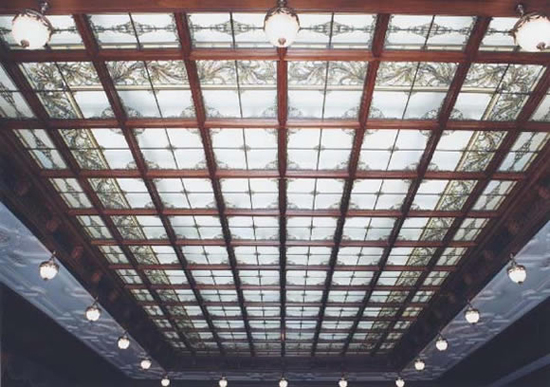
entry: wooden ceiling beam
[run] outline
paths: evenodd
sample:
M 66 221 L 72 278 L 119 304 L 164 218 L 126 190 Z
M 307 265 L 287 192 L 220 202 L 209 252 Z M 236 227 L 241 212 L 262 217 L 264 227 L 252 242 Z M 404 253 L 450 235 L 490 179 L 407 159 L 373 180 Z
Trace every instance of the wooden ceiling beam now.
M 445 2 L 434 0 L 387 0 L 383 2 L 367 2 L 360 0 L 348 0 L 344 2 L 336 0 L 326 0 L 321 2 L 313 0 L 293 0 L 288 4 L 300 12 L 346 12 L 412 14 L 431 15 L 436 14 L 468 16 L 474 15 L 500 17 L 517 17 L 516 5 L 518 1 L 512 0 L 486 1 L 468 0 Z M 72 0 L 52 0 L 48 14 L 99 13 L 142 12 L 226 12 L 230 11 L 239 12 L 257 12 L 264 13 L 275 5 L 274 0 L 132 0 L 97 0 L 93 2 L 80 2 Z M 32 0 L 20 0 L 16 2 L 9 0 L 0 0 L 0 13 L 15 13 L 24 8 L 37 9 L 37 4 Z M 527 12 L 537 11 L 549 13 L 550 7 L 546 0 L 523 0 Z

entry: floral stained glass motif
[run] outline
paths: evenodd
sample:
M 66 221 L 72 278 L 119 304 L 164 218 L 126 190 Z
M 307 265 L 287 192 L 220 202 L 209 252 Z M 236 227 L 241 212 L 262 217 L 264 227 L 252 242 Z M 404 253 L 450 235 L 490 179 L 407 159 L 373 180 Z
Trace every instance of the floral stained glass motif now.
M 136 169 L 133 157 L 121 129 L 59 129 L 60 133 L 76 161 L 82 169 L 96 170 L 115 169 Z
M 288 168 L 294 170 L 342 170 L 347 168 L 350 156 L 355 131 L 347 129 L 290 129 L 288 133 Z
M 464 50 L 475 21 L 475 17 L 437 16 L 392 15 L 386 36 L 385 49 L 410 50 L 416 50 L 420 49 L 435 50 Z
M 252 117 L 273 118 L 277 115 L 276 64 L 272 61 L 197 61 L 197 66 L 207 117 L 229 117 L 248 118 Z
M 70 119 L 85 118 L 89 119 L 98 118 L 108 118 L 113 117 L 113 112 L 98 76 L 92 63 L 88 62 L 42 62 L 40 63 L 23 63 L 21 68 L 32 88 L 36 93 L 51 118 L 64 119 Z
M 40 129 L 22 129 L 18 130 L 13 130 L 25 149 L 29 152 L 40 168 L 49 169 L 66 169 L 67 166 L 60 153 L 56 148 L 46 130 Z
M 329 62 L 313 61 L 303 62 L 289 62 L 288 73 L 288 79 L 289 117 L 296 118 L 357 118 L 368 64 L 367 62 Z
M 4 69 L 0 64 L 0 117 L 13 118 L 33 118 L 34 115 L 26 101 Z
M 451 211 L 460 211 L 474 188 L 477 182 L 472 180 L 424 180 L 421 184 L 414 199 L 412 206 L 413 209 L 424 210 Z
M 532 65 L 505 64 L 473 63 L 470 68 L 455 105 L 452 114 L 452 119 L 463 119 L 497 121 L 511 121 L 515 120 L 532 92 L 544 70 L 544 66 Z
M 186 70 L 183 61 L 173 61 L 131 61 L 107 62 L 107 66 L 121 100 L 129 117 L 191 118 L 196 117 Z
M 439 111 L 452 81 L 457 67 L 457 63 L 417 62 L 382 62 L 379 67 L 369 116 L 373 118 L 386 119 L 390 118 L 405 119 L 437 119 Z
M 88 180 L 105 208 L 117 209 L 140 208 L 153 208 L 152 200 L 142 179 L 120 178 L 93 178 Z
M 172 208 L 186 208 L 190 209 L 201 208 L 215 208 L 216 206 L 211 182 L 207 179 L 191 178 L 174 179 L 176 178 L 165 178 L 161 179 L 156 179 L 154 182 L 160 197 L 165 207 Z
M 474 206 L 473 210 L 498 210 L 503 201 L 506 199 L 516 184 L 517 183 L 513 181 L 491 180 L 479 198 Z
M 507 132 L 495 131 L 444 131 L 437 146 L 429 166 L 429 170 L 477 172 L 485 170 L 494 156 L 505 136 Z
M 453 222 L 454 218 L 440 217 L 424 218 L 426 217 L 419 217 L 415 218 L 406 218 L 398 236 L 398 240 L 425 241 L 441 241 L 445 236 L 448 230 Z
M 139 49 L 173 47 L 179 47 L 179 40 L 177 36 L 176 26 L 173 14 L 153 13 L 144 14 L 134 13 L 129 13 L 125 14 L 99 14 L 89 15 L 90 24 L 100 47 L 104 49 Z
M 62 178 L 54 178 L 50 180 L 54 188 L 61 196 L 67 205 L 71 208 L 91 208 L 92 206 L 87 196 L 80 185 L 77 179 L 70 178 L 66 179 Z
M 259 178 L 255 179 L 222 179 L 220 183 L 225 203 L 227 208 L 254 209 L 273 209 L 278 208 L 278 183 L 276 179 Z
M 193 46 L 199 48 L 271 48 L 263 30 L 265 13 L 190 13 L 187 18 Z M 371 44 L 376 19 L 375 15 L 365 14 L 308 14 L 300 14 L 300 21 L 301 27 L 293 47 L 303 48 L 368 49 Z
M 379 209 L 399 209 L 403 202 L 409 189 L 410 180 L 403 180 L 397 179 L 393 180 L 364 179 L 360 180 L 355 180 L 352 191 L 350 201 L 350 208 L 355 209 L 366 209 L 370 210 Z
M 47 17 L 51 24 L 54 31 L 47 46 L 39 50 L 53 49 L 51 50 L 63 50 L 84 49 L 84 44 L 73 19 L 72 15 L 48 15 Z M 12 34 L 12 22 L 14 15 L 2 15 L 0 18 L 0 39 L 11 49 L 25 49 L 15 41 Z

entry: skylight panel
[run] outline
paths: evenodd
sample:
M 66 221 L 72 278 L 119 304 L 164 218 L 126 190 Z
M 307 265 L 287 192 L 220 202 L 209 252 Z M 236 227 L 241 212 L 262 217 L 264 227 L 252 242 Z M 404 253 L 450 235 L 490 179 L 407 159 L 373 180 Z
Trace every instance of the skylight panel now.
M 276 63 L 272 61 L 230 61 L 226 60 L 222 61 L 196 61 L 207 117 L 228 117 L 249 118 L 253 117 L 274 118 L 277 114 L 277 90 Z
M 119 209 L 126 208 L 152 208 L 153 204 L 148 191 L 142 179 L 118 178 L 93 178 L 88 180 L 105 208 Z
M 108 118 L 114 116 L 112 109 L 93 64 L 89 62 L 42 62 L 38 63 L 25 63 L 21 65 L 21 69 L 46 110 L 50 118 L 65 119 L 73 119 L 84 118 L 88 119 L 99 118 Z
M 505 136 L 507 132 L 495 131 L 444 131 L 438 144 L 428 168 L 431 170 L 454 171 L 465 171 L 472 172 L 485 170 L 494 156 Z
M 347 169 L 348 165 L 353 141 L 354 131 L 343 129 L 291 129 L 288 135 L 288 168 L 294 170 L 298 169 L 313 170 L 340 170 Z
M 67 167 L 60 153 L 56 148 L 46 130 L 40 129 L 21 129 L 14 131 L 23 146 L 30 154 L 40 168 L 49 169 L 65 169 Z
M 446 247 L 441 256 L 435 266 L 453 266 L 457 265 L 462 258 L 466 252 L 466 248 L 450 247 Z
M 435 217 L 431 218 L 423 217 L 418 217 L 416 218 L 407 218 L 404 222 L 398 237 L 399 240 L 426 241 L 441 241 L 445 236 L 454 219 L 454 218 Z
M 185 67 L 183 61 L 128 61 L 106 62 L 107 66 L 116 89 L 128 116 L 138 118 L 147 117 L 170 118 L 194 118 L 195 114 L 193 101 Z
M 343 234 L 343 239 L 348 240 L 386 240 L 391 233 L 396 219 L 394 218 L 386 218 L 382 217 L 378 218 L 358 217 L 347 217 L 344 227 Z
M 128 264 L 129 262 L 125 255 L 119 246 L 115 246 L 106 245 L 104 246 L 97 246 L 109 263 L 114 264 Z
M 536 110 L 531 118 L 532 121 L 535 121 L 550 122 L 550 94 L 547 94 L 543 99 Z
M 466 119 L 496 121 L 511 121 L 515 120 L 532 92 L 544 70 L 544 66 L 533 65 L 476 63 L 471 66 L 454 107 L 453 118 L 458 119 Z
M 83 169 L 94 170 L 117 169 L 134 169 L 136 168 L 133 156 L 121 129 L 60 129 L 59 132 L 79 165 Z
M 329 62 L 313 61 L 303 62 L 289 62 L 288 73 L 288 84 L 289 116 L 293 118 L 357 118 L 368 64 L 367 62 Z
M 379 67 L 369 116 L 373 118 L 386 119 L 437 119 L 440 108 L 446 96 L 457 67 L 457 63 L 419 62 L 381 62 Z
M 341 266 L 349 265 L 354 266 L 377 265 L 382 256 L 384 250 L 383 248 L 361 247 L 340 247 L 338 253 L 337 266 L 343 265 Z
M 499 171 L 511 172 L 518 171 L 526 171 L 540 153 L 550 137 L 550 134 L 542 132 L 522 132 L 508 153 L 505 159 L 499 167 Z
M 415 196 L 412 206 L 413 209 L 424 210 L 453 211 L 461 211 L 470 194 L 476 185 L 477 181 L 473 180 L 423 180 Z
M 329 217 L 295 217 L 289 216 L 287 222 L 287 238 L 294 240 L 328 240 L 333 238 L 336 227 L 337 218 Z
M 166 232 L 162 223 L 158 216 L 112 216 L 111 218 L 123 239 L 161 239 L 166 238 Z
M 354 181 L 353 187 L 350 200 L 350 209 L 373 210 L 385 209 L 387 210 L 400 208 L 409 190 L 410 180 L 402 180 L 398 179 L 392 180 L 387 179 L 383 180 L 379 179 L 360 179 Z M 369 153 L 366 151 L 365 156 Z
M 489 222 L 490 219 L 484 218 L 465 218 L 460 227 L 457 231 L 453 239 L 453 240 L 458 241 L 474 241 L 480 233 Z
M 339 208 L 344 186 L 344 179 L 289 179 L 287 183 L 287 204 L 288 208 L 297 209 L 306 209 L 310 210 L 325 209 L 335 209 Z
M 154 182 L 160 197 L 165 207 L 170 208 L 203 209 L 212 208 L 216 208 L 216 204 L 210 179 L 180 178 L 181 179 L 172 178 L 164 178 L 155 180 Z
M 402 50 L 417 50 L 421 49 L 434 50 L 464 50 L 475 21 L 475 17 L 439 16 L 392 15 L 390 21 L 386 38 L 385 49 Z
M 287 265 L 288 267 L 297 266 L 308 266 L 312 265 L 317 266 L 328 266 L 331 254 L 331 250 L 329 247 L 313 246 L 294 246 L 290 247 L 287 247 L 286 255 Z
M 199 131 L 198 129 L 178 128 L 172 128 L 170 129 L 135 129 L 134 132 L 140 148 L 148 168 L 155 169 L 206 169 L 206 160 Z
M 227 208 L 252 209 L 271 209 L 278 208 L 278 183 L 276 179 L 267 179 L 259 178 L 257 179 L 221 179 L 221 185 L 222 191 Z
M 223 235 L 220 223 L 218 217 L 210 216 L 171 216 L 169 219 L 172 226 L 177 237 L 183 239 L 222 239 Z
M 490 23 L 487 31 L 481 43 L 480 51 L 519 51 L 520 47 L 515 43 L 514 38 L 510 32 L 518 21 L 518 17 L 493 17 Z
M 78 221 L 91 239 L 112 239 L 112 236 L 102 219 L 98 216 L 81 215 L 76 217 Z
M 260 266 L 269 265 L 279 265 L 279 260 L 280 256 L 278 247 L 266 246 L 235 246 L 234 250 L 238 265 L 256 265 Z
M 84 48 L 84 44 L 73 19 L 72 15 L 49 15 L 48 13 L 47 17 L 53 28 L 53 33 L 50 40 L 47 45 L 47 47 L 39 48 L 41 50 L 51 49 L 52 50 L 63 50 L 82 49 Z M 0 18 L 0 37 L 9 49 L 16 50 L 23 50 L 24 48 L 14 40 L 12 33 L 12 21 L 15 15 L 2 15 Z
M 181 249 L 188 263 L 192 265 L 217 265 L 222 264 L 229 265 L 229 261 L 227 251 L 224 246 L 209 246 L 182 246 Z
M 265 169 L 273 170 L 277 168 L 277 131 L 274 129 L 231 129 L 213 129 L 210 131 L 212 140 L 213 148 L 217 166 L 221 169 L 242 169 L 246 170 Z
M 432 257 L 435 252 L 435 248 L 418 247 L 414 248 L 405 248 L 395 247 L 391 249 L 390 254 L 388 258 L 387 265 L 396 265 L 419 266 L 426 266 L 430 261 Z
M 254 240 L 277 240 L 279 236 L 279 223 L 277 217 L 249 216 L 230 216 L 228 218 L 229 226 L 233 239 Z
M 99 14 L 89 15 L 90 24 L 99 45 L 102 49 L 138 49 L 179 47 L 179 40 L 177 34 L 175 22 L 173 14 L 165 13 L 126 13 L 124 14 Z
M 129 250 L 131 251 L 135 258 L 138 263 L 144 265 L 162 265 L 175 264 L 180 263 L 175 252 L 171 246 L 149 246 L 145 245 L 143 246 L 128 246 Z
M 0 87 L 2 88 L 2 92 L 0 96 L 0 117 L 13 118 L 33 118 L 34 115 L 26 101 L 4 69 L 4 67 L 0 64 Z M 2 32 L 1 27 L 0 29 L 0 35 Z
M 473 209 L 476 210 L 498 210 L 503 201 L 506 199 L 513 188 L 517 183 L 513 181 L 491 180 L 483 192 L 478 199 Z
M 55 189 L 61 196 L 67 205 L 71 208 L 91 208 L 92 206 L 89 200 L 80 185 L 76 179 L 70 179 L 56 178 L 50 180 Z

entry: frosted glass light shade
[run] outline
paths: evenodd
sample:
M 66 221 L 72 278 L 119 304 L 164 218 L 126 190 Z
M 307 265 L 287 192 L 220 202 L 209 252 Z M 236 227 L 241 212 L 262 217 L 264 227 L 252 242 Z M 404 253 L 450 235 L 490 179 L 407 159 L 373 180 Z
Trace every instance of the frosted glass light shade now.
M 150 368 L 152 364 L 150 359 L 146 358 L 145 358 L 141 360 L 140 365 L 143 370 L 148 370 Z
M 89 321 L 94 322 L 100 319 L 101 311 L 99 307 L 94 303 L 86 309 L 85 314 L 86 317 Z
M 58 274 L 59 268 L 58 264 L 54 261 L 53 256 L 50 260 L 42 262 L 39 267 L 39 272 L 40 276 L 43 280 L 47 281 L 52 279 Z
M 522 50 L 532 52 L 538 52 L 550 48 L 550 20 L 547 16 L 537 12 L 533 12 L 522 16 L 511 31 L 511 33 L 514 37 L 516 44 L 520 46 Z
M 39 12 L 32 10 L 26 10 L 16 15 L 12 21 L 12 34 L 15 41 L 24 48 L 31 49 L 39 49 L 45 46 L 49 42 L 54 30 L 47 18 Z
M 478 310 L 473 308 L 470 306 L 465 312 L 465 318 L 468 323 L 472 324 L 472 325 L 477 323 L 480 319 L 480 314 Z
M 298 16 L 293 9 L 285 6 L 279 6 L 268 11 L 264 21 L 264 30 L 270 42 L 276 47 L 288 47 L 295 41 L 300 27 Z
M 518 265 L 514 260 L 511 265 L 507 270 L 507 273 L 509 277 L 514 283 L 521 284 L 525 281 L 527 273 L 525 267 L 522 265 Z
M 437 350 L 442 351 L 444 351 L 448 349 L 448 343 L 446 339 L 442 337 L 439 337 L 436 342 L 436 346 Z

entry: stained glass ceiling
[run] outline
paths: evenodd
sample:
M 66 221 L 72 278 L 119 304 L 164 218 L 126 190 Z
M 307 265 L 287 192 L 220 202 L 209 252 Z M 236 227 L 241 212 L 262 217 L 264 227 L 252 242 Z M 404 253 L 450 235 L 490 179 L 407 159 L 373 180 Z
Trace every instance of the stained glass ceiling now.
M 449 278 L 454 276 L 489 231 L 549 150 L 550 72 L 544 60 L 518 51 L 504 31 L 510 28 L 507 18 L 329 13 L 300 15 L 302 28 L 292 49 L 276 52 L 267 43 L 262 31 L 263 13 L 195 13 L 58 15 L 50 17 L 56 31 L 50 49 L 22 53 L 10 38 L 10 16 L 0 16 L 3 59 L 0 67 L 2 138 L 14 144 L 16 154 L 39 176 L 46 192 L 87 239 L 102 263 L 106 264 L 175 349 L 185 354 L 252 356 L 320 356 L 388 354 L 426 310 Z

